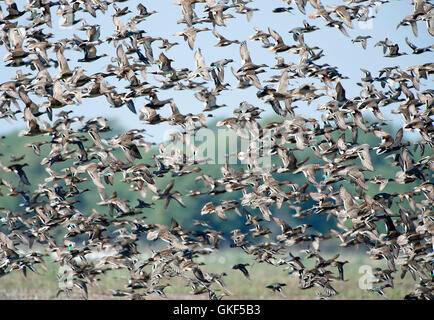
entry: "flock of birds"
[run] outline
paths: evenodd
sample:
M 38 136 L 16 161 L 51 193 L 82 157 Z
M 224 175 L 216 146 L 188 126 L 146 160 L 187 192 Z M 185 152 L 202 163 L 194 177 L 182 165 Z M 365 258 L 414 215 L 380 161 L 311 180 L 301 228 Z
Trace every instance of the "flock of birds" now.
M 386 297 L 386 288 L 393 288 L 395 273 L 401 271 L 399 278 L 414 277 L 416 287 L 406 295 L 406 299 L 433 299 L 434 192 L 433 123 L 434 93 L 432 89 L 420 90 L 420 83 L 428 80 L 434 69 L 434 63 L 407 67 L 385 67 L 375 76 L 363 68 L 359 96 L 349 98 L 340 80 L 347 78 L 333 66 L 318 62 L 325 56 L 321 48 L 309 45 L 308 34 L 319 30 L 310 20 L 320 19 L 333 37 L 334 27 L 346 37 L 354 22 L 373 20 L 369 8 L 380 10 L 394 2 L 385 0 L 346 0 L 340 6 L 324 6 L 320 0 L 283 0 L 288 6 L 269 9 L 277 14 L 297 10 L 306 17 L 302 25 L 288 31 L 290 37 L 284 37 L 270 27 L 266 30 L 256 29 L 249 39 L 230 40 L 220 34 L 230 19 L 260 14 L 252 1 L 181 0 L 173 4 L 180 7 L 178 42 L 144 32 L 142 25 L 156 13 L 140 4 L 133 8 L 125 1 L 96 0 L 56 1 L 31 0 L 25 5 L 6 0 L 0 13 L 1 45 L 8 50 L 3 66 L 17 69 L 15 78 L 0 85 L 0 118 L 10 121 L 24 120 L 27 126 L 19 135 L 34 138 L 28 146 L 38 158 L 44 148 L 50 152 L 41 162 L 48 175 L 44 182 L 37 182 L 25 173 L 27 164 L 21 157 L 1 155 L 1 171 L 16 173 L 13 180 L 0 179 L 0 196 L 22 198 L 21 210 L 2 208 L 0 240 L 0 278 L 16 270 L 39 272 L 36 266 L 44 268 L 46 256 L 54 254 L 56 263 L 69 266 L 72 271 L 72 286 L 60 286 L 58 294 L 78 288 L 87 299 L 89 288 L 111 270 L 128 270 L 128 285 L 112 292 L 114 296 L 142 299 L 155 294 L 166 298 L 165 289 L 174 278 L 183 279 L 193 295 L 206 295 L 210 300 L 232 295 L 221 274 L 207 272 L 197 258 L 217 251 L 225 237 L 199 217 L 214 214 L 224 221 L 232 210 L 252 229 L 245 233 L 238 229 L 233 230 L 229 240 L 232 247 L 253 257 L 255 262 L 287 267 L 298 280 L 300 289 L 319 288 L 318 297 L 329 298 L 338 294 L 334 283 L 345 280 L 344 265 L 350 262 L 339 260 L 339 254 L 327 260 L 319 248 L 322 240 L 339 239 L 341 247 L 364 246 L 370 258 L 384 261 L 388 267 L 376 269 L 372 290 Z M 245 169 L 236 170 L 228 164 L 221 165 L 221 177 L 212 177 L 201 171 L 202 160 L 179 149 L 168 155 L 162 143 L 152 163 L 144 163 L 141 156 L 153 147 L 146 139 L 145 129 L 133 129 L 104 140 L 100 135 L 111 131 L 104 116 L 87 120 L 83 117 L 70 117 L 71 111 L 53 109 L 71 108 L 89 98 L 104 97 L 112 108 L 125 108 L 137 115 L 145 127 L 165 122 L 183 130 L 171 138 L 183 142 L 187 133 L 205 127 L 214 110 L 227 106 L 218 102 L 220 93 L 230 88 L 243 89 L 253 86 L 263 104 L 262 109 L 244 101 L 236 104 L 231 117 L 218 121 L 217 126 L 227 127 L 241 137 L 253 137 L 254 142 L 238 157 L 247 159 Z M 241 190 L 242 198 L 207 203 L 197 215 L 196 230 L 186 230 L 173 217 L 171 225 L 151 224 L 141 214 L 153 209 L 144 199 L 151 191 L 153 201 L 185 207 L 183 197 L 211 196 Z M 434 37 L 434 6 L 427 0 L 413 0 L 411 12 L 398 24 L 398 28 L 411 27 L 415 37 L 422 23 Z M 309 224 L 293 225 L 273 215 L 274 206 L 279 209 L 287 207 L 289 218 L 321 214 L 336 218 L 338 223 L 327 236 L 313 232 Z M 239 46 L 240 57 L 223 58 L 207 65 L 201 50 L 194 45 L 200 31 L 216 37 L 216 47 Z M 203 112 L 183 114 L 173 99 L 159 100 L 157 92 L 170 89 L 184 90 L 186 95 L 192 93 L 204 106 Z M 382 49 L 385 57 L 394 58 L 407 54 L 430 54 L 434 46 L 420 48 L 405 38 L 410 51 L 406 53 L 388 38 L 374 44 Z M 76 208 L 77 197 L 90 190 L 79 185 L 86 181 L 93 182 L 101 211 L 82 212 Z M 186 50 L 194 52 L 195 70 L 173 67 L 172 46 L 186 46 Z M 51 32 L 53 12 L 68 25 L 86 34 L 58 40 Z M 403 116 L 404 124 L 394 136 L 383 129 L 388 120 L 380 110 L 392 104 L 399 106 L 391 112 Z M 120 176 L 123 184 L 141 197 L 136 205 L 105 190 Z M 111 16 L 114 32 L 103 40 L 100 25 L 90 25 L 77 15 L 105 18 L 110 7 L 114 10 Z M 197 183 L 204 187 L 185 195 L 174 189 L 176 177 L 198 173 Z M 257 62 L 249 50 L 249 41 L 257 41 L 277 58 L 275 66 Z M 320 97 L 329 99 L 327 103 L 316 105 L 322 119 L 306 118 L 296 111 L 298 101 L 313 106 Z M 371 154 L 378 155 L 397 170 L 395 177 L 385 177 L 372 166 Z M 167 245 L 144 259 L 138 244 L 145 239 L 150 242 L 161 240 Z M 100 59 L 109 61 L 105 70 L 86 75 L 84 66 Z M 268 170 L 261 168 L 258 158 L 273 155 L 282 161 Z M 266 107 L 274 110 L 280 119 L 265 125 L 259 124 Z M 249 279 L 252 265 L 239 263 L 231 268 Z M 359 36 L 351 40 L 363 50 L 370 46 L 371 36 Z M 384 187 L 409 184 L 409 191 L 404 193 L 385 193 Z M 402 139 L 404 131 L 416 131 L 421 138 L 420 142 L 410 143 Z M 377 137 L 380 144 L 373 146 L 360 141 L 359 132 Z M 316 79 L 321 85 L 306 83 L 290 89 L 289 80 Z M 72 70 L 68 56 L 74 50 L 84 55 Z M 270 283 L 266 288 L 283 295 L 285 283 Z M 67 231 L 62 242 L 52 236 L 52 231 L 60 227 Z M 273 71 L 279 72 L 265 85 L 258 75 Z M 261 146 L 271 130 L 273 134 L 268 155 Z M 290 181 L 291 176 L 301 173 L 306 177 L 303 186 Z M 164 189 L 157 188 L 157 181 L 166 176 L 174 177 Z M 94 252 L 112 252 L 95 261 L 87 257 Z M 315 157 L 314 163 L 300 157 L 309 148 Z M 98 50 L 103 43 L 113 45 L 114 52 Z M 380 192 L 371 197 L 367 192 L 375 183 Z M 236 83 L 226 83 L 229 65 Z M 146 103 L 139 111 L 136 100 L 146 96 Z M 170 107 L 171 115 L 164 118 L 159 111 Z M 375 122 L 364 119 L 367 110 L 373 113 Z M 158 82 L 154 86 L 146 80 L 152 74 Z M 72 166 L 61 168 L 62 162 L 73 159 Z M 289 177 L 283 181 L 275 180 L 276 173 Z M 278 226 L 281 232 L 274 236 L 270 229 Z M 116 80 L 128 82 L 123 91 Z M 285 56 L 295 57 L 296 62 L 285 62 Z M 59 283 L 66 282 L 66 275 L 59 274 Z M 310 201 L 316 204 L 304 210 L 303 205 Z M 309 249 L 294 251 L 301 243 Z M 315 263 L 309 268 L 304 259 Z M 123 158 L 114 154 L 122 150 Z M 24 26 L 21 17 L 28 19 Z

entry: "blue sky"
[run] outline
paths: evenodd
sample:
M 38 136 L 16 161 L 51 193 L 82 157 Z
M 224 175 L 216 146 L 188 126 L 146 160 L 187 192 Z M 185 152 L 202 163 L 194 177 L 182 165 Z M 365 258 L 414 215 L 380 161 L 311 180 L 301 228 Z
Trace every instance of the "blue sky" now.
M 410 49 L 405 42 L 405 37 L 419 47 L 432 45 L 432 38 L 427 32 L 425 23 L 418 22 L 419 35 L 415 38 L 410 27 L 396 28 L 399 22 L 414 9 L 408 1 L 392 0 L 381 7 L 372 22 L 372 28 L 362 29 L 355 20 L 353 29 L 346 28 L 351 37 L 345 37 L 339 30 L 325 27 L 323 18 L 313 20 L 306 17 L 315 10 L 308 4 L 306 8 L 307 15 L 301 14 L 295 6 L 291 13 L 273 13 L 271 9 L 287 5 L 281 0 L 266 0 L 249 2 L 248 7 L 260 9 L 254 12 L 250 23 L 245 16 L 235 13 L 234 8 L 226 11 L 234 15 L 236 19 L 228 19 L 226 27 L 216 27 L 217 31 L 228 39 L 247 40 L 254 32 L 255 27 L 265 31 L 270 27 L 279 33 L 288 45 L 296 44 L 288 30 L 302 25 L 303 18 L 313 25 L 319 26 L 321 30 L 304 35 L 306 44 L 323 48 L 325 56 L 316 63 L 338 67 L 339 72 L 350 79 L 341 81 L 349 98 L 358 95 L 361 89 L 357 84 L 363 75 L 359 68 L 370 70 L 373 76 L 377 76 L 380 69 L 396 65 L 404 69 L 410 66 L 432 62 L 432 52 L 419 55 L 408 55 L 396 58 L 384 58 L 381 47 L 374 47 L 375 43 L 388 37 L 392 42 L 400 44 L 400 51 L 410 53 Z M 217 41 L 210 31 L 198 33 L 194 50 L 191 50 L 181 37 L 174 36 L 175 32 L 183 30 L 186 25 L 176 23 L 182 16 L 181 7 L 166 1 L 141 1 L 147 8 L 159 12 L 138 25 L 148 36 L 161 37 L 181 43 L 164 53 L 174 61 L 172 65 L 176 68 L 187 68 L 194 70 L 194 53 L 200 47 L 207 65 L 222 58 L 231 58 L 235 61 L 225 68 L 225 81 L 232 85 L 230 90 L 222 92 L 216 102 L 228 105 L 212 113 L 217 117 L 227 117 L 232 115 L 232 111 L 244 100 L 267 111 L 264 116 L 274 114 L 270 106 L 257 99 L 256 94 L 257 89 L 253 87 L 242 90 L 236 88 L 236 81 L 230 70 L 230 65 L 236 69 L 240 67 L 239 45 L 235 44 L 222 48 L 213 46 Z M 145 128 L 152 137 L 150 141 L 160 142 L 164 131 L 170 128 L 168 124 L 145 125 L 124 106 L 118 109 L 109 108 L 109 104 L 105 97 L 84 99 L 82 104 L 70 106 L 63 110 L 73 110 L 73 115 L 84 115 L 87 119 L 97 116 L 103 116 L 109 119 L 115 118 L 126 128 Z M 191 91 L 159 90 L 158 97 L 163 100 L 172 96 L 182 113 L 201 113 L 203 108 L 202 103 L 196 99 Z M 101 24 L 101 40 L 113 33 L 114 28 L 111 15 L 114 11 L 111 7 L 104 16 L 98 10 L 96 19 L 85 13 L 80 12 L 76 14 L 77 19 L 85 17 L 87 24 Z M 102 58 L 96 62 L 82 64 L 87 75 L 102 71 L 110 61 L 110 57 L 116 57 L 115 48 L 112 43 L 98 46 L 98 54 L 107 53 L 109 57 Z M 247 41 L 253 62 L 259 64 L 264 63 L 270 66 L 275 65 L 275 54 L 271 53 L 258 42 Z M 53 28 L 45 31 L 55 35 L 52 41 L 72 36 L 74 33 L 85 39 L 85 32 L 76 30 L 80 23 L 71 28 L 60 28 L 56 9 L 51 8 Z M 330 98 L 326 97 L 313 102 L 310 106 L 303 102 L 297 103 L 296 113 L 306 117 L 320 118 L 316 110 L 317 104 L 326 102 Z M 10 123 L 1 118 L 0 133 L 6 134 L 14 130 L 26 128 L 23 121 Z M 80 64 L 77 60 L 84 55 L 80 52 L 67 50 L 65 54 L 71 69 Z M 7 68 L 3 66 L 0 75 L 0 83 L 10 80 L 15 74 L 16 68 Z M 360 44 L 351 42 L 357 35 L 370 35 L 367 49 L 363 50 Z M 117 92 L 125 92 L 127 83 L 110 77 L 107 83 L 117 86 Z M 138 0 L 117 3 L 120 8 L 128 6 L 135 16 Z M 313 79 L 289 80 L 289 90 L 304 83 L 317 82 Z M 278 55 L 298 64 L 299 56 L 285 52 Z M 263 81 L 273 75 L 280 74 L 281 70 L 268 70 L 267 73 L 260 74 L 259 78 Z M 421 80 L 421 91 L 432 87 L 430 80 Z M 201 17 L 206 16 L 203 12 L 204 4 L 197 4 L 195 11 Z M 398 105 L 391 105 L 380 110 L 387 116 Z M 153 43 L 154 58 L 158 58 L 160 41 Z M 146 102 L 142 97 L 134 101 L 138 111 Z M 343 4 L 341 1 L 321 1 L 325 6 Z M 165 106 L 161 111 L 162 116 L 170 115 L 170 106 Z M 393 115 L 391 119 L 397 123 L 402 122 L 401 115 Z M 146 81 L 158 85 L 150 73 Z M 132 14 L 119 18 L 124 24 Z M 3 57 L 8 52 L 1 45 L 0 53 Z M 26 15 L 18 20 L 24 24 L 28 23 Z M 17 1 L 18 8 L 22 8 L 25 1 Z M 53 75 L 59 71 L 51 68 L 49 72 Z M 33 95 L 29 95 L 36 102 L 40 101 Z M 6 12 L 5 5 L 1 2 L 2 10 Z M 208 87 L 213 88 L 213 83 L 209 82 Z M 148 71 L 154 71 L 156 67 L 151 67 Z M 49 52 L 54 59 L 56 54 Z M 28 67 L 25 72 L 32 72 Z M 212 28 L 210 24 L 203 25 Z

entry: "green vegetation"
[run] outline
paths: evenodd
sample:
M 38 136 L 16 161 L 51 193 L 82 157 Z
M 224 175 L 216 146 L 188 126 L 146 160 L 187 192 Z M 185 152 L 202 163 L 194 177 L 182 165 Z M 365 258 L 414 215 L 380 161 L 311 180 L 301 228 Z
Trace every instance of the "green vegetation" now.
M 223 250 L 204 256 L 196 261 L 204 263 L 203 272 L 226 273 L 223 279 L 228 289 L 232 294 L 230 299 L 317 299 L 316 292 L 320 292 L 319 288 L 312 290 L 301 290 L 298 285 L 298 276 L 294 273 L 290 274 L 290 269 L 286 266 L 277 267 L 264 263 L 254 263 L 249 256 L 239 250 Z M 0 278 L 0 299 L 82 299 L 79 289 L 74 288 L 70 296 L 62 293 L 57 296 L 57 276 L 59 269 L 59 265 L 55 263 L 51 259 L 47 259 L 47 272 L 38 267 L 39 274 L 28 272 L 26 276 L 21 272 L 15 272 L 8 276 Z M 364 265 L 373 268 L 380 267 L 384 268 L 386 264 L 381 261 L 371 260 L 355 252 L 339 249 L 340 259 L 345 259 L 352 262 L 344 267 L 346 281 L 334 283 L 335 288 L 340 294 L 335 298 L 342 299 L 384 299 L 386 298 L 374 292 L 359 288 L 359 281 L 366 274 L 360 271 L 360 267 Z M 99 276 L 97 282 L 89 286 L 89 299 L 113 299 L 110 292 L 120 289 L 126 289 L 128 272 L 124 270 L 112 270 L 103 276 Z M 171 283 L 164 291 L 169 299 L 189 299 L 191 292 L 191 288 L 187 287 L 182 279 L 174 278 L 164 283 Z M 385 290 L 388 299 L 402 299 L 405 294 L 413 289 L 415 283 L 408 274 L 404 279 L 394 278 L 395 288 Z M 233 270 L 232 266 L 238 263 L 249 263 L 248 268 L 251 280 L 246 280 L 239 270 Z M 265 286 L 274 282 L 286 283 L 282 295 L 272 292 Z M 208 294 L 195 295 L 193 299 L 208 299 Z M 302 262 L 307 266 L 313 266 L 313 262 L 303 259 Z M 152 294 L 147 299 L 163 299 L 157 295 Z M 335 252 L 324 252 L 325 257 L 330 257 Z M 122 296 L 114 299 L 124 299 Z M 145 248 L 142 252 L 149 252 Z M 144 258 L 149 258 L 145 254 Z M 150 268 L 145 269 L 149 272 Z
M 249 229 L 244 226 L 244 218 L 240 217 L 233 211 L 227 213 L 228 221 L 223 221 L 214 215 L 200 216 L 201 209 L 208 201 L 217 204 L 219 200 L 239 200 L 242 196 L 241 190 L 213 195 L 204 194 L 193 197 L 182 196 L 186 208 L 181 207 L 176 201 L 171 201 L 167 209 L 164 209 L 164 201 L 156 201 L 152 207 L 143 211 L 149 223 L 170 224 L 171 218 L 175 218 L 184 228 L 194 229 L 194 220 L 209 220 L 214 229 L 220 230 L 228 235 L 233 228 L 240 228 L 243 232 Z M 30 147 L 24 147 L 35 139 L 31 137 L 19 136 L 15 132 L 6 136 L 3 142 L 2 152 L 7 160 L 10 155 L 17 157 L 25 156 L 21 163 L 29 163 L 25 170 L 31 184 L 28 189 L 32 191 L 38 188 L 41 183 L 51 187 L 55 182 L 65 188 L 62 180 L 44 182 L 50 176 L 40 163 L 50 153 L 50 144 L 42 145 L 40 156 L 35 155 Z M 200 164 L 201 171 L 176 177 L 176 182 L 173 190 L 177 190 L 184 195 L 193 190 L 207 191 L 202 182 L 195 179 L 204 173 L 213 178 L 221 178 L 221 164 Z M 333 218 L 329 219 L 322 215 L 313 215 L 302 218 L 293 218 L 294 211 L 284 205 L 279 209 L 272 207 L 273 216 L 283 217 L 291 223 L 299 224 L 307 223 L 312 225 L 312 229 L 325 234 L 336 222 Z M 101 200 L 93 186 L 92 181 L 87 181 L 80 184 L 80 189 L 90 189 L 75 198 L 80 202 L 74 204 L 85 216 L 90 215 L 93 209 L 104 213 L 107 209 L 95 204 Z M 140 196 L 138 192 L 131 192 L 126 184 L 121 182 L 122 178 L 122 172 L 115 172 L 113 185 L 105 184 L 108 196 L 115 192 L 119 198 L 128 199 L 131 207 L 137 206 Z M 371 152 L 372 161 L 376 172 L 365 172 L 366 180 L 378 174 L 388 178 L 393 178 L 399 169 L 390 165 L 389 161 Z M 5 194 L 0 200 L 0 207 L 13 211 L 23 211 L 21 196 L 9 197 Z M 277 173 L 272 176 L 278 181 L 288 180 L 301 186 L 306 180 L 302 173 Z M 401 194 L 411 190 L 420 183 L 416 181 L 412 183 L 403 184 L 389 183 L 382 192 L 396 192 Z M 153 163 L 153 156 L 158 154 L 158 146 L 153 146 L 147 153 L 143 148 L 139 148 L 143 158 L 135 161 L 135 164 L 144 163 Z M 299 162 L 309 156 L 307 163 L 317 163 L 318 159 L 310 149 L 293 151 Z M 64 168 L 72 166 L 77 159 L 69 159 L 63 162 L 56 162 L 50 167 L 55 173 L 65 174 Z M 370 145 L 378 145 L 379 140 L 371 133 L 365 134 L 359 131 L 359 140 Z M 156 186 L 162 190 L 173 178 L 170 172 L 156 179 Z M 0 171 L 0 177 L 16 185 L 20 179 L 15 173 Z M 101 134 L 102 138 L 110 138 L 123 131 L 115 123 L 109 122 L 113 132 Z M 372 197 L 379 192 L 379 186 L 368 182 L 369 189 L 366 193 Z M 272 155 L 272 162 L 275 166 L 281 165 L 281 161 L 277 155 Z M 413 153 L 413 158 L 416 162 L 422 157 L 420 149 Z M 341 182 L 350 192 L 354 193 L 354 186 L 346 182 Z M 149 190 L 144 201 L 151 204 L 153 195 Z M 397 129 L 392 127 L 383 128 L 393 136 Z M 240 163 L 230 166 L 236 170 L 247 167 Z M 123 161 L 123 155 L 121 151 L 117 150 L 113 153 Z M 424 156 L 429 156 L 433 153 L 432 149 L 426 148 Z M 302 205 L 304 209 L 312 206 L 312 202 L 307 202 Z M 57 236 L 61 237 L 65 232 L 58 227 Z M 218 129 L 215 125 L 216 121 L 208 126 L 215 131 Z M 275 118 L 263 120 L 263 126 Z M 309 186 L 307 191 L 315 192 L 315 187 Z M 254 214 L 260 214 L 260 210 L 250 210 Z M 239 152 L 241 144 L 238 138 L 237 148 Z M 214 142 L 216 153 L 217 154 L 218 142 Z M 8 166 L 13 163 L 4 161 L 4 165 Z M 338 138 L 337 134 L 331 133 L 334 139 Z M 84 133 L 85 139 L 90 139 L 88 134 Z M 361 160 L 355 159 L 353 163 L 357 164 Z M 49 136 L 44 136 L 45 140 L 50 141 Z M 228 155 L 231 147 L 227 146 Z M 82 175 L 89 179 L 88 174 Z M 324 178 L 317 175 L 319 180 Z M 347 140 L 352 141 L 349 136 Z

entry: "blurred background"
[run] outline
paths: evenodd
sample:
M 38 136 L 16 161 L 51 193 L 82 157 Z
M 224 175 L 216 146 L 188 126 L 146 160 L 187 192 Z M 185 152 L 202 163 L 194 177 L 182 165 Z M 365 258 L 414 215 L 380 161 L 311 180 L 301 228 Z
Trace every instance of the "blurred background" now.
M 364 75 L 360 68 L 368 70 L 376 77 L 383 67 L 399 66 L 403 70 L 410 66 L 432 62 L 432 53 L 416 55 L 410 54 L 395 58 L 387 58 L 383 56 L 382 48 L 374 45 L 387 37 L 394 43 L 399 43 L 400 51 L 411 53 L 404 40 L 406 36 L 418 46 L 429 46 L 432 40 L 425 27 L 418 21 L 418 37 L 415 37 L 409 26 L 397 28 L 398 24 L 413 8 L 408 1 L 393 0 L 377 7 L 372 7 L 371 13 L 375 18 L 367 22 L 353 22 L 354 29 L 346 28 L 350 37 L 346 37 L 337 29 L 323 26 L 322 19 L 313 20 L 300 13 L 296 5 L 290 12 L 272 13 L 273 8 L 286 6 L 283 1 L 272 0 L 251 2 L 247 6 L 255 10 L 249 22 L 246 15 L 235 14 L 236 18 L 227 20 L 227 27 L 216 26 L 216 30 L 228 39 L 243 41 L 255 32 L 254 27 L 267 32 L 269 26 L 279 33 L 287 44 L 295 44 L 289 30 L 303 25 L 305 18 L 310 24 L 318 26 L 320 30 L 305 35 L 306 45 L 320 47 L 325 55 L 316 63 L 336 66 L 345 79 L 341 81 L 349 98 L 359 95 L 361 87 L 357 84 Z M 213 112 L 214 118 L 208 119 L 210 129 L 216 130 L 215 122 L 231 115 L 243 100 L 267 111 L 262 113 L 263 123 L 280 120 L 270 106 L 256 97 L 257 89 L 253 86 L 246 89 L 236 89 L 236 80 L 230 70 L 231 65 L 237 70 L 240 66 L 239 45 L 235 44 L 225 47 L 213 47 L 217 40 L 209 31 L 198 33 L 194 50 L 190 50 L 183 38 L 173 34 L 184 29 L 185 25 L 176 23 L 182 16 L 181 7 L 169 1 L 142 1 L 149 11 L 157 11 L 137 27 L 146 31 L 147 36 L 167 38 L 171 42 L 179 42 L 164 54 L 174 60 L 173 67 L 195 69 L 194 54 L 200 47 L 207 65 L 224 58 L 233 58 L 234 62 L 226 66 L 225 81 L 231 85 L 230 89 L 222 91 L 216 102 L 228 105 Z M 159 144 L 174 128 L 166 123 L 155 125 L 144 124 L 124 106 L 120 108 L 111 108 L 105 97 L 83 99 L 83 104 L 67 106 L 61 110 L 72 111 L 71 116 L 85 116 L 85 120 L 103 115 L 109 121 L 113 131 L 106 134 L 107 138 L 134 128 L 146 129 L 145 140 Z M 18 118 L 18 122 L 1 118 L 0 133 L 6 136 L 0 149 L 2 153 L 18 156 L 23 154 L 30 165 L 28 174 L 31 181 L 43 181 L 48 175 L 38 163 L 49 150 L 43 147 L 42 157 L 36 157 L 30 149 L 23 146 L 33 138 L 17 136 L 18 131 L 25 128 L 25 122 Z M 192 226 L 193 217 L 207 202 L 225 199 L 236 199 L 242 196 L 229 193 L 216 196 L 184 197 L 187 208 L 183 208 L 172 201 L 167 212 L 158 202 L 150 215 L 149 219 L 161 222 L 168 222 L 173 214 L 180 223 Z M 105 71 L 106 66 L 115 55 L 114 43 L 103 43 L 98 49 L 98 54 L 105 53 L 109 55 L 91 63 L 76 62 L 83 56 L 82 52 L 67 50 L 65 54 L 71 69 L 81 64 L 87 75 Z M 181 113 L 200 113 L 204 105 L 188 91 L 158 89 L 158 99 L 174 98 Z M 45 31 L 53 33 L 52 41 L 70 38 L 75 34 L 85 39 L 84 31 L 77 30 L 82 22 L 70 27 L 60 27 L 64 20 L 56 15 L 56 10 L 52 9 L 52 30 Z M 86 24 L 101 24 L 101 39 L 108 37 L 113 31 L 112 17 L 113 9 L 111 5 L 102 20 L 98 14 L 97 19 L 82 12 L 76 12 L 76 19 L 85 18 Z M 276 55 L 271 53 L 257 41 L 247 41 L 253 63 L 274 66 Z M 329 98 L 325 96 L 309 105 L 302 101 L 296 101 L 295 113 L 307 118 L 314 117 L 321 123 L 320 113 L 316 109 L 319 104 L 327 102 Z M 177 178 L 175 188 L 183 194 L 203 187 L 195 179 L 200 173 Z M 382 108 L 381 112 L 389 119 L 387 128 L 393 135 L 403 124 L 402 116 L 390 113 L 398 104 L 393 104 Z M 325 232 L 333 223 L 332 219 L 326 222 L 326 217 L 314 216 L 300 221 L 313 224 L 318 231 Z M 395 169 L 374 155 L 374 167 L 379 169 L 386 176 L 394 176 Z M 91 191 L 81 195 L 78 206 L 84 209 L 96 208 Z M 2 66 L 0 82 L 7 81 L 15 76 L 16 68 Z M 232 224 L 221 224 L 222 229 L 225 233 L 236 224 L 242 228 L 243 223 L 234 213 L 228 217 Z M 129 84 L 109 76 L 107 83 L 115 86 L 118 93 L 129 91 L 123 87 Z M 203 172 L 213 177 L 220 176 L 220 164 L 203 166 Z M 0 206 L 8 208 L 17 207 L 22 199 L 2 197 Z M 267 69 L 266 73 L 258 75 L 263 84 L 276 85 L 265 81 L 272 76 L 281 74 L 281 70 Z M 289 89 L 295 88 L 304 83 L 320 84 L 317 79 L 289 80 Z M 365 51 L 359 43 L 353 43 L 352 39 L 359 35 L 372 36 Z M 120 8 L 127 7 L 135 14 L 138 1 L 118 2 Z M 299 56 L 283 52 L 277 55 L 284 57 L 286 62 L 298 63 Z M 131 193 L 115 184 L 111 191 L 117 190 L 120 197 L 131 198 Z M 144 155 L 143 163 L 153 163 L 152 157 L 158 150 L 153 148 Z M 156 67 L 149 67 L 146 81 L 157 86 L 161 85 L 150 72 Z M 361 141 L 374 146 L 379 140 L 371 134 L 363 137 Z M 301 174 L 291 175 L 290 180 L 302 186 L 305 177 Z M 417 140 L 419 135 L 405 130 L 404 139 Z M 167 176 L 158 180 L 159 187 L 165 186 L 173 177 Z M 147 102 L 144 98 L 137 98 L 135 103 L 137 111 Z M 421 79 L 421 91 L 430 88 L 432 82 Z M 158 48 L 160 42 L 153 42 L 154 58 L 163 50 Z M 63 168 L 71 164 L 71 159 L 66 163 L 54 164 L 52 170 Z M 170 116 L 170 109 L 168 105 L 159 110 L 163 116 Z M 322 1 L 325 6 L 338 5 L 340 1 Z M 0 172 L 1 177 L 16 178 L 13 173 Z M 377 186 L 370 184 L 370 193 L 375 195 Z M 306 7 L 307 15 L 314 10 L 309 3 Z M 7 55 L 5 47 L 0 45 L 0 54 Z M 312 161 L 316 158 L 306 149 L 306 154 Z M 203 4 L 197 4 L 196 12 L 201 13 Z M 373 118 L 369 111 L 364 111 L 366 119 Z M 129 15 L 118 18 L 126 24 Z M 30 98 L 37 103 L 38 97 L 30 93 Z M 213 222 L 220 224 L 218 218 L 210 217 Z M 25 15 L 18 20 L 27 23 Z M 275 164 L 279 164 L 279 159 L 272 158 Z M 280 175 L 277 179 L 283 180 L 286 176 Z M 276 208 L 276 215 L 283 214 Z M 412 186 L 402 185 L 404 189 Z M 306 208 L 312 204 L 306 202 Z M 241 145 L 238 139 L 238 150 Z M 56 54 L 50 53 L 54 59 Z M 18 6 L 25 4 L 17 2 Z M 300 154 L 300 159 L 306 158 Z

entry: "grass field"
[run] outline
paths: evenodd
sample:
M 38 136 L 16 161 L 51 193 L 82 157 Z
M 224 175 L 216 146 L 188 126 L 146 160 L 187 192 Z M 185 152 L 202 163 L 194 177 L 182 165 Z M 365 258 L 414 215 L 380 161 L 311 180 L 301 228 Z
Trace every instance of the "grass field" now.
M 298 287 L 298 274 L 288 274 L 287 266 L 273 266 L 265 263 L 253 264 L 247 255 L 240 251 L 226 250 L 205 256 L 196 261 L 206 263 L 201 268 L 204 272 L 227 273 L 223 278 L 226 285 L 232 294 L 223 299 L 245 300 L 254 299 L 317 299 L 316 292 L 322 291 L 319 287 L 303 290 Z M 81 299 L 80 290 L 76 287 L 68 298 L 64 293 L 56 297 L 58 286 L 57 271 L 59 266 L 47 259 L 47 272 L 38 267 L 39 274 L 28 272 L 26 278 L 21 271 L 15 271 L 0 278 L 0 299 L 41 299 L 45 300 L 56 299 Z M 346 281 L 333 282 L 333 286 L 339 293 L 334 299 L 384 299 L 386 298 L 376 293 L 361 289 L 359 285 L 359 280 L 364 274 L 359 272 L 361 266 L 380 267 L 386 267 L 381 261 L 370 260 L 359 254 L 341 254 L 338 260 L 347 260 L 352 262 L 344 266 L 344 273 Z M 89 287 L 88 299 L 94 300 L 103 299 L 124 299 L 111 296 L 111 289 L 125 289 L 127 282 L 127 273 L 122 270 L 113 270 L 100 277 L 99 282 Z M 184 281 L 178 278 L 174 278 L 165 291 L 169 299 L 208 299 L 208 294 L 196 295 L 190 294 L 191 288 L 185 285 Z M 395 287 L 384 289 L 388 299 L 401 299 L 414 288 L 416 283 L 408 274 L 404 279 L 400 279 L 400 270 L 394 276 Z M 249 269 L 251 280 L 246 279 L 239 270 L 233 270 L 232 266 L 237 263 L 250 263 Z M 284 296 L 272 292 L 265 286 L 274 282 L 286 283 L 283 289 Z M 313 266 L 314 260 L 303 261 L 307 267 Z M 326 259 L 332 257 L 335 253 L 325 253 L 321 253 Z M 156 294 L 152 294 L 146 299 L 162 299 Z M 165 279 L 162 283 L 169 283 Z

